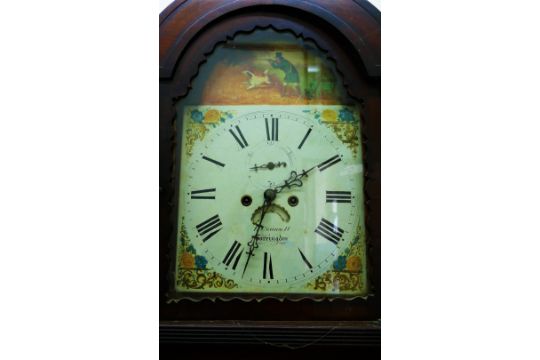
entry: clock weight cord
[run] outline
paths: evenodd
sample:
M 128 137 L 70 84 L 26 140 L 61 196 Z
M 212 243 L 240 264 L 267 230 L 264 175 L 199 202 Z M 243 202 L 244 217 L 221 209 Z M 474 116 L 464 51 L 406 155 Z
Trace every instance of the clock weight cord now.
M 259 232 L 262 227 L 262 222 L 268 209 L 272 203 L 276 196 L 276 191 L 272 189 L 267 189 L 264 193 L 264 197 L 265 199 L 263 204 L 263 208 L 259 222 L 256 226 L 256 231 L 251 240 L 248 242 L 249 250 L 247 253 L 248 256 L 243 270 L 242 277 L 243 277 L 247 268 L 249 261 L 254 254 L 253 253 L 255 248 L 258 248 L 258 236 Z

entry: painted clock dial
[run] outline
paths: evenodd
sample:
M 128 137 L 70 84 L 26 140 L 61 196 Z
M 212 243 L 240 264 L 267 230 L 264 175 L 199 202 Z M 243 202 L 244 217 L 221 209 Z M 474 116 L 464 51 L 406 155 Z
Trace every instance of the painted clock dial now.
M 362 296 L 367 293 L 363 193 L 363 167 L 359 131 L 359 118 L 356 109 L 344 106 L 239 106 L 185 106 L 184 111 L 184 126 L 182 130 L 177 246 L 176 291 L 188 294 L 259 294 L 267 296 L 308 295 L 337 295 Z

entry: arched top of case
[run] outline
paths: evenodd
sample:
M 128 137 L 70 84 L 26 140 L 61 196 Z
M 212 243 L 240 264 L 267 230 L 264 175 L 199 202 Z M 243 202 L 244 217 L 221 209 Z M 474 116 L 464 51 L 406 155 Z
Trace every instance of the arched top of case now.
M 380 13 L 373 5 L 363 0 L 355 0 L 350 2 L 319 0 L 248 0 L 206 1 L 176 0 L 160 14 L 160 79 L 173 78 L 179 61 L 191 44 L 199 38 L 201 33 L 235 16 L 259 16 L 262 26 L 271 24 L 277 26 L 276 19 L 282 19 L 284 23 L 298 23 L 298 28 L 302 30 L 307 37 L 314 36 L 311 32 L 317 31 L 331 37 L 342 46 L 343 50 L 353 60 L 358 59 L 365 74 L 370 77 L 380 77 Z M 324 40 L 316 39 L 324 48 Z M 224 38 L 232 34 L 223 34 Z

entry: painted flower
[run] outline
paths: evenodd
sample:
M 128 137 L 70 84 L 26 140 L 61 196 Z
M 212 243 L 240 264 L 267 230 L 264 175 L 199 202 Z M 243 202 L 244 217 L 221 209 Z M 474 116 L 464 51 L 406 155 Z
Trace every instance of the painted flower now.
M 330 109 L 326 109 L 322 111 L 322 117 L 323 121 L 330 122 L 336 122 L 337 120 L 337 112 L 334 110 Z
M 341 121 L 348 122 L 354 122 L 354 116 L 352 112 L 349 109 L 345 108 L 344 108 L 339 111 L 339 118 Z
M 186 250 L 189 252 L 194 253 L 196 252 L 195 247 L 194 249 L 193 245 L 190 244 L 187 248 Z
M 194 267 L 195 263 L 195 261 L 193 255 L 189 253 L 183 253 L 181 257 L 181 265 L 183 268 L 187 268 L 189 269 Z
M 205 257 L 203 256 L 197 255 L 196 257 L 195 255 L 195 260 L 196 268 L 199 269 L 206 269 L 207 261 Z
M 341 271 L 345 269 L 346 265 L 346 260 L 345 256 L 340 256 L 334 261 L 333 265 L 335 270 L 337 271 Z
M 192 120 L 198 123 L 202 123 L 203 117 L 203 113 L 198 110 L 194 110 L 192 111 L 191 112 L 191 116 Z
M 221 115 L 219 111 L 214 109 L 211 109 L 207 111 L 204 117 L 204 122 L 207 123 L 217 123 L 220 121 Z
M 360 269 L 360 258 L 357 256 L 352 256 L 347 259 L 346 266 L 347 270 L 351 271 L 356 272 Z

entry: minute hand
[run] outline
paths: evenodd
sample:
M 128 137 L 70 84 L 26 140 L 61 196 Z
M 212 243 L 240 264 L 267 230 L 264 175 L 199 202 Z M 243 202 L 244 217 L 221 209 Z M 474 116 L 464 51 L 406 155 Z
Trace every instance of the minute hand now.
M 288 179 L 284 181 L 284 183 L 274 188 L 275 192 L 277 193 L 281 192 L 284 188 L 291 188 L 295 186 L 300 187 L 303 185 L 302 179 L 303 177 L 307 177 L 308 173 L 312 171 L 317 166 L 313 166 L 313 167 L 307 170 L 302 170 L 302 172 L 298 173 L 295 171 L 291 171 L 291 172 Z

